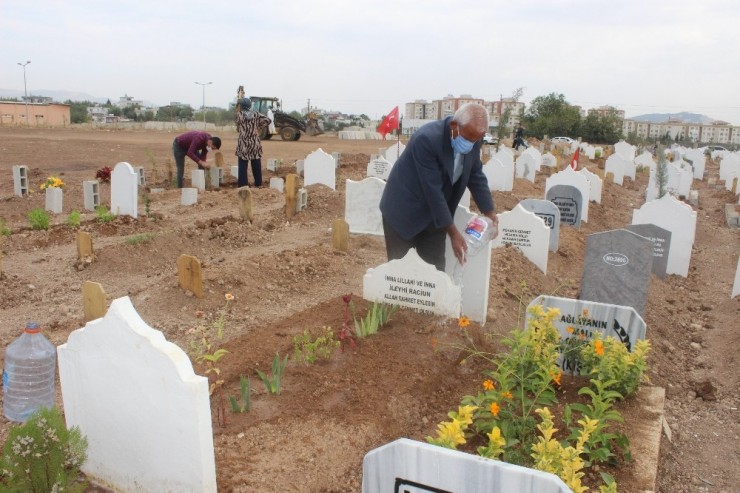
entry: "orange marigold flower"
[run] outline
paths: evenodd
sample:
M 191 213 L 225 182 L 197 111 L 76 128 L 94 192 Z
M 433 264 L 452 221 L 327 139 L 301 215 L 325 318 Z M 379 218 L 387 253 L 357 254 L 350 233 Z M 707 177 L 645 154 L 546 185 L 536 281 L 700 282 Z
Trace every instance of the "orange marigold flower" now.
M 553 375 L 553 380 L 557 385 L 561 385 L 561 382 L 562 372 L 558 372 L 557 374 Z
M 580 340 L 584 340 L 586 339 L 586 335 L 582 333 L 578 334 L 578 339 Z
M 574 332 L 574 328 L 572 326 L 568 326 L 566 329 L 566 331 L 570 334 L 572 334 Z
M 493 381 L 489 379 L 488 379 L 483 382 L 483 386 L 485 390 L 490 390 L 494 389 L 495 386 Z
M 499 412 L 500 410 L 500 406 L 495 402 L 493 402 L 490 407 L 490 411 L 491 413 L 494 417 L 498 417 Z
M 603 356 L 604 354 L 604 347 L 602 341 L 597 339 L 594 343 L 594 350 L 595 354 L 599 356 Z
M 462 315 L 459 319 L 458 322 L 458 326 L 461 328 L 465 328 L 469 326 L 470 324 L 470 319 L 466 316 Z
M 511 392 L 509 391 L 505 391 L 507 392 L 502 393 L 502 397 L 509 399 L 513 398 L 513 396 Z

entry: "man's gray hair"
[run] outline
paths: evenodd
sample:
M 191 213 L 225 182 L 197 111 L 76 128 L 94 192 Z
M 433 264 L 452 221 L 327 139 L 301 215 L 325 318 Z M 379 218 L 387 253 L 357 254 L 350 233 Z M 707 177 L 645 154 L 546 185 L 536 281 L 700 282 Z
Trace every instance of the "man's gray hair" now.
M 469 124 L 473 122 L 482 124 L 479 129 L 481 131 L 487 131 L 489 126 L 489 117 L 488 112 L 485 107 L 477 103 L 465 103 L 454 114 L 453 121 L 457 122 L 461 127 Z

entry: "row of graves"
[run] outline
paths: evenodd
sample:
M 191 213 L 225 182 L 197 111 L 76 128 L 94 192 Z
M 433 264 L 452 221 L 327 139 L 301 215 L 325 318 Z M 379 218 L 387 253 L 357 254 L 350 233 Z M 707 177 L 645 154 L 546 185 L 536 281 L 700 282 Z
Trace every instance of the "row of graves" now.
M 66 343 L 58 348 L 60 378 L 67 426 L 79 426 L 89 442 L 88 459 L 82 470 L 92 479 L 122 491 L 150 491 L 213 492 L 217 490 L 208 379 L 195 374 L 187 354 L 140 318 L 128 297 L 118 298 L 106 310 L 101 286 L 86 285 L 86 326 L 71 333 Z M 651 274 L 687 276 L 698 216 L 692 207 L 669 193 L 633 210 L 632 221 L 622 228 L 587 235 L 579 299 L 539 295 L 529 304 L 559 308 L 561 316 L 555 324 L 564 340 L 576 334 L 614 336 L 630 348 L 648 333 L 644 317 Z M 443 273 L 423 261 L 413 249 L 406 256 L 368 269 L 363 279 L 363 298 L 454 318 L 464 315 L 482 324 L 486 322 L 492 249 L 511 244 L 538 269 L 546 274 L 549 253 L 557 252 L 560 228 L 579 228 L 582 221 L 588 221 L 589 206 L 600 204 L 602 179 L 592 172 L 567 167 L 548 176 L 543 197 L 530 197 L 499 215 L 499 236 L 465 264 L 460 277 L 451 275 L 456 261 L 448 261 Z M 406 491 L 449 491 L 570 492 L 557 476 L 402 438 L 369 452 L 363 462 L 363 492 Z M 349 234 L 383 235 L 379 204 L 387 176 L 405 147 L 398 142 L 370 159 L 365 180 L 347 180 L 344 224 Z M 531 180 L 542 167 L 556 168 L 557 160 L 530 147 L 518 156 L 503 146 L 484 165 L 491 190 L 511 190 L 514 177 Z M 303 187 L 319 182 L 335 191 L 338 159 L 319 149 L 305 158 L 285 180 L 285 189 L 299 190 L 297 176 L 303 171 Z M 136 217 L 140 173 L 127 163 L 118 163 L 112 173 L 111 211 Z M 192 257 L 177 260 L 181 287 L 198 293 L 200 267 Z M 618 143 L 619 165 L 606 164 L 616 184 L 630 175 L 637 158 Z M 467 196 L 453 217 L 458 228 L 463 228 L 472 216 Z M 110 381 L 115 381 L 119 398 L 90 400 L 89 395 L 106 395 Z M 698 158 L 690 166 L 693 180 L 697 169 L 702 164 Z M 740 290 L 740 264 L 732 295 Z M 448 240 L 447 259 L 455 259 Z

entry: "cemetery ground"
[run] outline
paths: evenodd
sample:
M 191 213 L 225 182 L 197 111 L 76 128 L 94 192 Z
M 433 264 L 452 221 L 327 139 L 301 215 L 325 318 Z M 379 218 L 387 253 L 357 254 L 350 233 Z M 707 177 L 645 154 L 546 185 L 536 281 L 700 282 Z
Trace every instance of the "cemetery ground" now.
M 578 298 L 586 235 L 629 225 L 633 209 L 643 205 L 647 172 L 620 186 L 605 181 L 601 204 L 591 204 L 588 221 L 578 229 L 562 226 L 558 252 L 550 252 L 546 276 L 512 247 L 493 250 L 487 323 L 461 331 L 456 321 L 399 309 L 377 335 L 360 340 L 356 350 L 336 351 L 332 359 L 307 366 L 289 361 L 280 395 L 269 395 L 255 373 L 255 367 L 268 372 L 275 353 L 292 355 L 294 335 L 328 326 L 336 333 L 344 321 L 343 295 L 352 294 L 357 313 L 363 315 L 369 304 L 362 300 L 362 278 L 367 269 L 386 262 L 383 237 L 351 235 L 347 253 L 332 249 L 330 222 L 344 215 L 345 179 L 363 180 L 370 156 L 393 141 L 344 141 L 330 135 L 303 137 L 298 142 L 266 141 L 263 169 L 268 158 L 281 159 L 277 174 L 264 170 L 265 179 L 295 171 L 294 162 L 316 149 L 342 153 L 335 192 L 322 185 L 308 186 L 308 208 L 286 221 L 283 194 L 270 188 L 253 189 L 254 222 L 240 220 L 235 179 L 229 177 L 222 189 L 200 193 L 196 206 L 181 206 L 178 189 L 152 193 L 150 188 L 167 188 L 167 166 L 175 133 L 134 131 L 19 129 L 0 128 L 0 215 L 11 230 L 2 247 L 0 347 L 6 348 L 29 320 L 38 321 L 55 346 L 64 343 L 71 331 L 83 326 L 82 285 L 86 280 L 101 283 L 110 300 L 128 295 L 142 318 L 187 352 L 194 328 L 216 319 L 228 293 L 236 298 L 227 305 L 225 348 L 230 352 L 220 361 L 227 395 L 239 396 L 239 375 L 251 377 L 253 407 L 245 414 L 227 413 L 227 425 L 213 424 L 219 492 L 360 492 L 363 454 L 400 436 L 424 441 L 459 403 L 462 396 L 479 391 L 485 364 L 458 348 L 474 343 L 492 352 L 502 350 L 501 338 L 523 321 L 523 307 L 539 294 Z M 734 194 L 708 184 L 707 177 L 717 176 L 717 163 L 709 163 L 704 181 L 694 181 L 699 197 L 696 237 L 688 276 L 652 277 L 645 318 L 653 348 L 649 358 L 649 385 L 665 388 L 666 435 L 662 437 L 656 485 L 646 484 L 639 471 L 643 449 L 650 447 L 633 424 L 656 418 L 639 406 L 639 395 L 619 405 L 633 449 L 634 463 L 602 468 L 615 476 L 622 492 L 637 492 L 652 488 L 664 493 L 736 491 L 740 480 L 739 393 L 737 364 L 739 299 L 730 299 L 740 243 L 739 232 L 726 227 L 724 204 L 737 202 Z M 77 264 L 76 231 L 64 224 L 70 210 L 83 211 L 82 180 L 93 180 L 98 169 L 123 161 L 146 168 L 149 215 L 141 198 L 138 219 L 124 217 L 102 224 L 92 212 L 83 212 L 81 228 L 92 236 L 96 260 L 89 265 Z M 52 174 L 64 180 L 64 213 L 54 216 L 49 231 L 31 231 L 26 215 L 32 208 L 45 206 L 39 184 Z M 196 256 L 203 264 L 203 299 L 179 288 L 176 260 L 182 253 Z M 533 183 L 517 178 L 513 192 L 493 192 L 499 212 L 509 211 L 524 198 L 544 198 L 544 172 Z M 14 197 L 11 165 L 29 166 L 31 196 Z M 235 133 L 221 133 L 227 170 L 234 162 Z M 559 396 L 565 402 L 577 392 L 577 383 L 565 377 Z M 0 438 L 3 442 L 12 423 L 0 417 Z M 90 395 L 90 399 L 118 399 L 114 385 L 107 395 Z M 101 203 L 110 205 L 110 187 L 102 184 Z M 582 157 L 580 164 L 603 176 L 603 171 Z M 586 483 L 597 484 L 599 474 L 589 473 Z M 188 161 L 186 179 L 194 164 Z

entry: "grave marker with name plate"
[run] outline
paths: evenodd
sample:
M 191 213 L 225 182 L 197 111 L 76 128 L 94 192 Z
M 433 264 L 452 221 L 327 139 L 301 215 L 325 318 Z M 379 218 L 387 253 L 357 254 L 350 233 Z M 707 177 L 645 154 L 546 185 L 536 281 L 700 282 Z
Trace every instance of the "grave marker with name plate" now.
M 362 493 L 470 493 L 489 492 L 512 493 L 568 493 L 572 491 L 558 477 L 553 474 L 434 445 L 402 438 L 377 448 L 367 453 L 363 460 L 363 476 Z
M 619 229 L 587 235 L 583 271 L 579 299 L 633 307 L 640 315 L 644 317 L 653 259 L 653 242 L 626 229 Z
M 445 273 L 440 271 L 420 258 L 416 250 L 412 248 L 403 259 L 392 260 L 375 268 L 368 269 L 363 279 L 363 298 L 369 301 L 380 302 L 392 305 L 397 305 L 453 318 L 459 317 L 461 308 L 461 288 L 453 283 L 452 279 Z
M 583 337 L 590 340 L 596 332 L 601 333 L 603 337 L 610 336 L 619 340 L 631 351 L 637 341 L 646 338 L 646 323 L 633 307 L 625 306 L 541 295 L 528 304 L 527 319 L 531 318 L 530 308 L 536 305 L 541 305 L 547 312 L 547 308 L 557 308 L 560 312 L 560 316 L 553 320 L 553 324 L 558 331 L 562 340 Z M 558 362 L 564 372 L 577 371 L 570 363 L 560 358 Z
M 665 278 L 671 238 L 671 232 L 653 224 L 634 224 L 624 228 L 650 240 L 653 244 L 653 254 L 652 273 L 661 279 Z
M 567 185 L 572 186 L 579 190 L 581 194 L 581 220 L 587 223 L 588 217 L 590 194 L 590 184 L 588 179 L 582 174 L 573 170 L 569 165 L 564 169 L 547 178 L 545 184 L 545 189 L 546 193 L 552 187 L 558 185 Z
M 366 175 L 368 177 L 374 177 L 379 178 L 383 180 L 387 180 L 392 167 L 391 163 L 383 157 L 377 157 L 369 162 Z
M 541 218 L 518 204 L 510 211 L 498 214 L 499 222 L 499 234 L 492 242 L 492 248 L 498 248 L 510 244 L 516 246 L 526 258 L 533 262 L 543 273 L 547 273 L 548 252 L 550 237 L 550 229 Z
M 576 228 L 580 228 L 582 206 L 583 202 L 581 193 L 576 187 L 565 185 L 555 185 L 547 191 L 546 199 L 554 203 L 559 208 L 560 212 L 561 223 L 572 226 Z
M 532 212 L 543 220 L 546 226 L 550 227 L 549 247 L 549 251 L 557 251 L 559 241 L 560 217 L 560 211 L 557 205 L 550 201 L 539 199 L 523 199 L 519 204 L 526 210 Z

